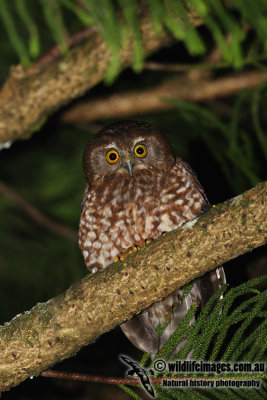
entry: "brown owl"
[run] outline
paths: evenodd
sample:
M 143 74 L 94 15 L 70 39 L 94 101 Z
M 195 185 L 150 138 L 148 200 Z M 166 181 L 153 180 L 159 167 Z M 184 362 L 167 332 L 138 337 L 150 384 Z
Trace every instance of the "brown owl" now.
M 147 239 L 156 239 L 164 232 L 173 230 L 199 214 L 209 204 L 205 194 L 190 166 L 174 155 L 171 146 L 162 134 L 153 126 L 147 123 L 135 121 L 122 121 L 110 125 L 103 129 L 90 140 L 84 152 L 83 163 L 87 184 L 84 193 L 79 231 L 79 243 L 88 269 L 94 273 L 109 266 L 118 255 L 125 253 L 129 247 L 136 245 L 141 247 L 145 245 Z M 209 298 L 225 281 L 224 269 L 221 267 L 195 280 L 191 290 L 183 301 L 183 288 L 177 290 L 166 298 L 154 304 L 137 316 L 121 325 L 122 330 L 133 344 L 153 357 L 179 325 L 192 303 L 199 301 L 203 306 Z M 156 326 L 164 324 L 169 317 L 169 324 L 161 336 L 156 333 Z

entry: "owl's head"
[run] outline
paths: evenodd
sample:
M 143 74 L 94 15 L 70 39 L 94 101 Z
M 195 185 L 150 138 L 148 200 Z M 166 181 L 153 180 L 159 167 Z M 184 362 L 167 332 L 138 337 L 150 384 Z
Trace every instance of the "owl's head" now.
M 138 174 L 147 171 L 158 173 L 159 171 L 171 168 L 175 162 L 175 158 L 171 146 L 163 135 L 153 126 L 147 123 L 136 121 L 121 121 L 109 125 L 91 138 L 85 149 L 83 159 L 83 165 L 87 182 L 90 184 L 106 178 L 112 179 L 113 176 L 120 177 L 127 176 L 132 179 Z

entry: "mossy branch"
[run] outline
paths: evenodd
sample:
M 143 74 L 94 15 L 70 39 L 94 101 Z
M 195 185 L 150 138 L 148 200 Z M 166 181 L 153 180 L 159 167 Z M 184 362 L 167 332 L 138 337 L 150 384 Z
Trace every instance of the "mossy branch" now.
M 65 56 L 54 59 L 48 64 L 40 62 L 26 71 L 19 65 L 11 68 L 9 77 L 3 86 L 0 92 L 0 143 L 5 143 L 29 135 L 38 129 L 54 111 L 75 98 L 82 95 L 87 90 L 103 80 L 112 59 L 112 55 L 103 38 L 92 29 L 92 35 L 83 42 L 75 47 Z M 165 29 L 160 34 L 156 34 L 153 28 L 149 12 L 145 9 L 140 11 L 139 24 L 144 55 L 146 56 L 166 45 L 171 44 L 174 40 Z M 132 64 L 134 50 L 130 33 L 120 52 L 120 70 Z M 194 23 L 199 25 L 199 19 Z
M 186 284 L 196 277 L 222 264 L 267 242 L 267 181 L 245 193 L 213 208 L 205 214 L 189 222 L 180 228 L 153 242 L 136 253 L 128 256 L 125 261 L 114 264 L 102 272 L 88 275 L 61 295 L 50 300 L 46 303 L 38 304 L 31 310 L 17 316 L 11 321 L 0 328 L 0 389 L 3 391 L 18 384 L 30 376 L 38 374 L 52 365 L 74 354 L 84 345 L 94 340 L 100 335 L 140 312 L 154 302 L 162 299 L 177 288 Z

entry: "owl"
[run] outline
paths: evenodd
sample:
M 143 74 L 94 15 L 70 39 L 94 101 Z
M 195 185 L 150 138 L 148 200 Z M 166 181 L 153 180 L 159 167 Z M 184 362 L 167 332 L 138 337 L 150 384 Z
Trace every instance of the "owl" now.
M 93 273 L 106 268 L 132 247 L 142 247 L 150 240 L 156 239 L 164 233 L 176 229 L 202 212 L 209 204 L 204 191 L 189 165 L 176 156 L 166 138 L 153 126 L 147 123 L 135 121 L 121 121 L 109 125 L 103 129 L 90 140 L 85 149 L 83 159 L 83 165 L 87 183 L 83 197 L 79 231 L 79 243 L 87 268 Z M 128 338 L 134 345 L 143 351 L 150 353 L 152 359 L 176 329 L 193 303 L 198 302 L 203 306 L 209 298 L 225 281 L 224 269 L 220 267 L 195 280 L 189 293 L 183 299 L 183 287 L 177 290 L 164 299 L 154 304 L 130 320 L 120 326 Z M 156 330 L 158 325 L 166 324 L 167 320 L 167 327 L 160 336 Z

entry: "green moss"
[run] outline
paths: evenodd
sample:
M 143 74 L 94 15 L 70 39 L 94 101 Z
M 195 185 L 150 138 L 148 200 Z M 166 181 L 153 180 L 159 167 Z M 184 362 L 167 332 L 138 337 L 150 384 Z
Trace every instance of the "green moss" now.
M 38 335 L 39 330 L 43 331 L 47 326 L 51 319 L 52 319 L 53 315 L 49 309 L 51 307 L 46 303 L 39 303 L 30 311 L 26 311 L 25 313 L 16 315 L 11 321 L 3 325 L 0 329 L 0 333 L 5 343 L 7 343 L 15 336 L 17 338 L 21 337 L 21 341 L 27 345 L 32 346 Z M 24 331 L 23 337 L 18 334 L 20 331 Z

